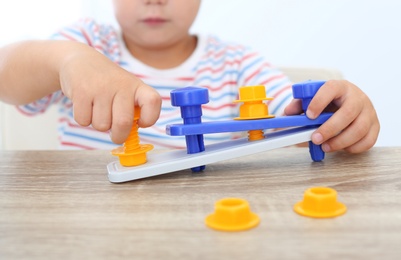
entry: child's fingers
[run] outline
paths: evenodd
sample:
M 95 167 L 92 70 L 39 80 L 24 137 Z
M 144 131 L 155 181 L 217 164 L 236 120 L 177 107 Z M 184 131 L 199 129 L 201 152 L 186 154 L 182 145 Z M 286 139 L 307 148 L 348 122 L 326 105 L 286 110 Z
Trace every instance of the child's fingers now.
M 344 150 L 351 153 L 359 153 L 367 150 L 371 148 L 375 144 L 378 137 L 378 134 L 380 130 L 380 125 L 378 124 L 374 124 L 371 128 L 367 135 L 360 140 L 356 143 L 350 146 L 345 148 Z
M 310 103 L 307 109 L 306 114 L 309 118 L 314 119 L 320 115 L 323 111 L 331 102 L 335 101 L 339 98 L 344 95 L 345 90 L 345 86 L 343 81 L 328 81 L 322 85 L 313 98 Z M 338 104 L 339 107 L 342 104 Z
M 320 144 L 333 137 L 337 135 L 350 125 L 358 116 L 360 116 L 362 105 L 357 102 L 351 101 L 347 101 L 339 108 L 337 112 L 333 114 L 333 116 L 322 125 L 318 129 L 312 136 L 312 141 L 316 144 Z M 360 122 L 363 124 L 365 122 Z M 359 120 L 358 125 L 359 127 Z
M 121 144 L 125 142 L 131 130 L 133 125 L 134 115 L 134 94 L 129 91 L 119 91 L 114 97 L 112 107 L 112 113 L 111 134 L 111 138 L 113 142 L 117 144 Z
M 299 99 L 293 99 L 284 110 L 284 114 L 288 116 L 289 115 L 297 115 L 302 113 L 303 112 L 302 109 L 301 100 Z
M 93 128 L 99 131 L 106 131 L 110 129 L 111 128 L 112 114 L 111 108 L 112 100 L 112 96 L 108 95 L 102 95 L 96 99 L 93 104 L 92 125 Z
M 152 125 L 156 122 L 159 117 L 161 108 L 161 98 L 158 92 L 149 86 L 143 84 L 137 88 L 135 95 L 136 104 L 141 107 L 141 113 L 140 118 L 138 123 L 140 127 L 148 127 Z
M 332 151 L 336 151 L 344 149 L 356 150 L 359 152 L 364 150 L 358 150 L 362 148 L 367 149 L 373 146 L 376 141 L 377 135 L 380 128 L 378 122 L 371 120 L 372 116 L 375 112 L 365 108 L 355 120 L 338 135 L 324 143 L 322 147 L 327 152 Z M 353 146 L 356 147 L 349 148 Z
M 323 143 L 322 147 L 325 152 L 329 152 L 341 150 L 354 144 L 359 141 L 366 136 L 369 130 L 370 125 L 359 117 L 337 135 L 331 138 L 327 141 Z
M 83 96 L 73 101 L 73 115 L 74 119 L 79 125 L 84 126 L 88 126 L 91 124 L 92 120 L 92 101 Z

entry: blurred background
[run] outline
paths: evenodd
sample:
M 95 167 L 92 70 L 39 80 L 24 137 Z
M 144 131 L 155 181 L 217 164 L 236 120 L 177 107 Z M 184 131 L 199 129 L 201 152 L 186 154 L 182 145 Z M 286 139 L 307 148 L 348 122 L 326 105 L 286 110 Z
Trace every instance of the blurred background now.
M 397 106 L 401 92 L 400 80 L 401 42 L 401 1 L 395 0 L 367 1 L 363 0 L 248 0 L 202 0 L 201 10 L 192 29 L 193 33 L 209 33 L 217 35 L 224 40 L 241 43 L 250 46 L 264 54 L 271 63 L 278 66 L 314 67 L 333 68 L 340 70 L 345 78 L 359 86 L 372 100 L 377 110 L 382 127 L 377 146 L 401 146 L 401 121 L 397 111 Z M 93 17 L 100 22 L 116 24 L 113 15 L 111 0 L 38 0 L 34 1 L 24 0 L 0 0 L 0 46 L 15 41 L 26 39 L 45 39 L 60 27 L 71 23 L 82 17 Z

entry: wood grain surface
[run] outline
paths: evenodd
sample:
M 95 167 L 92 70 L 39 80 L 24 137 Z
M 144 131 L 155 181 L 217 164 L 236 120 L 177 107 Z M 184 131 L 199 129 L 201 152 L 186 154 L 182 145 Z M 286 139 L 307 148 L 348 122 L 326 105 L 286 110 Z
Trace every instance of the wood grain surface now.
M 328 154 L 323 162 L 313 163 L 306 148 L 283 148 L 242 158 L 208 165 L 205 173 L 192 173 L 188 170 L 120 184 L 113 184 L 108 181 L 106 164 L 117 159 L 106 151 L 0 151 L 0 259 L 335 259 L 401 259 L 401 147 L 376 148 L 362 154 L 353 155 L 343 152 Z M 224 197 L 238 197 L 248 200 L 252 209 L 261 219 L 259 226 L 248 231 L 230 233 L 215 231 L 205 226 L 204 218 L 213 211 L 214 203 Z M 345 215 L 330 219 L 315 219 L 299 216 L 292 209 L 293 205 L 301 199 L 305 190 L 315 186 L 327 186 L 336 189 L 340 199 L 349 209 Z

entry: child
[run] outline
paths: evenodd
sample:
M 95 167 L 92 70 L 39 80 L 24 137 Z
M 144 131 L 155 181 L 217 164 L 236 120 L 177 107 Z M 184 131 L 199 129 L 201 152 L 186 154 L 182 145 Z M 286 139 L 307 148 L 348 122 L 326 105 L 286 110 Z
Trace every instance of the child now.
M 291 83 L 281 72 L 273 68 L 257 53 L 240 45 L 224 43 L 212 36 L 190 35 L 189 30 L 199 9 L 200 0 L 113 0 L 115 15 L 121 28 L 120 32 L 111 27 L 98 24 L 89 18 L 58 32 L 52 41 L 28 41 L 6 46 L 0 50 L 0 100 L 19 106 L 24 113 L 33 114 L 45 111 L 50 104 L 58 104 L 60 108 L 60 144 L 62 149 L 112 149 L 119 143 L 124 142 L 132 126 L 134 105 L 141 106 L 141 117 L 139 121 L 141 142 L 172 148 L 177 148 L 177 137 L 165 136 L 165 124 L 181 123 L 179 108 L 171 107 L 169 97 L 170 90 L 190 85 L 203 86 L 209 88 L 210 102 L 203 108 L 204 120 L 220 120 L 229 119 L 237 115 L 237 108 L 231 102 L 236 99 L 239 86 L 252 85 L 266 85 L 267 95 L 275 98 L 269 105 L 269 111 L 280 116 L 291 99 Z M 326 152 L 345 149 L 351 152 L 361 152 L 373 146 L 378 136 L 379 124 L 375 111 L 368 97 L 354 85 L 345 81 L 330 81 L 324 85 L 310 105 L 307 115 L 313 119 L 330 104 L 336 112 L 330 120 L 319 128 L 313 135 L 313 141 L 317 144 L 323 143 L 323 148 Z M 205 135 L 205 142 L 220 141 L 233 137 L 229 134 Z M 287 115 L 300 113 L 300 104 L 292 101 L 285 111 Z M 181 141 L 178 147 L 183 147 L 185 143 Z

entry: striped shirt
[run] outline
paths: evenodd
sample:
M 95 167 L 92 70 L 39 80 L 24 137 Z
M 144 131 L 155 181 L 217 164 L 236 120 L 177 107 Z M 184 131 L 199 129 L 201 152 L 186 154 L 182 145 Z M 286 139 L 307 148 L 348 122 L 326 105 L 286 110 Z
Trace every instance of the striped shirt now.
M 214 36 L 197 35 L 198 40 L 196 49 L 188 59 L 178 67 L 160 70 L 145 65 L 130 54 L 122 39 L 121 32 L 114 27 L 97 23 L 91 19 L 84 19 L 73 25 L 62 29 L 54 35 L 52 39 L 77 41 L 84 43 L 92 47 L 126 70 L 130 72 L 158 91 L 162 98 L 162 105 L 160 117 L 154 126 L 139 130 L 141 143 L 149 143 L 159 148 L 185 148 L 185 137 L 174 137 L 166 135 L 165 130 L 167 124 L 182 124 L 180 109 L 171 105 L 170 100 L 170 92 L 175 89 L 190 86 L 206 87 L 209 91 L 209 103 L 202 106 L 203 113 L 202 121 L 228 120 L 238 116 L 238 105 L 232 102 L 238 98 L 238 88 L 242 86 L 259 85 L 265 85 L 267 96 L 275 98 L 268 102 L 270 114 L 281 115 L 292 96 L 290 81 L 282 72 L 274 68 L 257 52 L 247 47 L 237 44 L 224 42 Z M 51 105 L 57 105 L 59 109 L 59 125 L 58 129 L 60 144 L 59 149 L 112 149 L 117 146 L 111 140 L 108 132 L 99 132 L 90 127 L 83 127 L 77 124 L 73 117 L 73 104 L 60 90 L 32 103 L 18 107 L 21 112 L 28 115 L 43 113 Z M 204 135 L 205 144 L 223 141 L 238 137 L 239 133 L 218 133 Z

